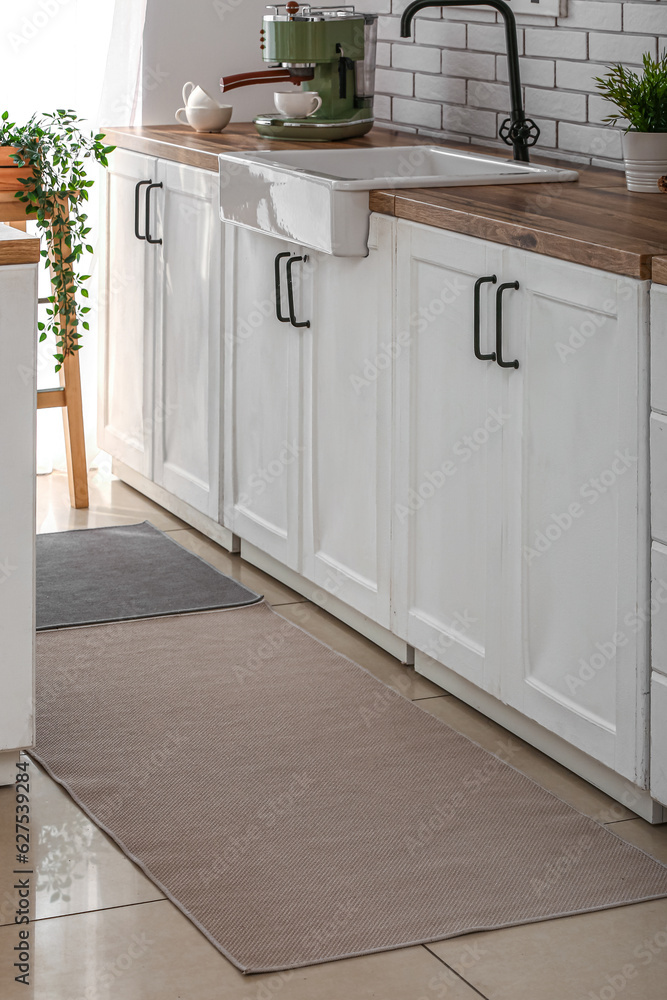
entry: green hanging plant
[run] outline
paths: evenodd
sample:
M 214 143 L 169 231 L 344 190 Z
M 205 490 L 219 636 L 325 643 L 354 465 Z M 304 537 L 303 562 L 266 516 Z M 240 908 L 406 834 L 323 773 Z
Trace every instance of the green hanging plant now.
M 27 216 L 35 215 L 38 228 L 45 236 L 47 249 L 40 251 L 46 266 L 51 268 L 52 294 L 49 298 L 46 323 L 39 322 L 40 342 L 52 331 L 56 339 L 56 371 L 60 370 L 65 357 L 80 349 L 81 330 L 89 330 L 87 317 L 90 307 L 79 300 L 88 298 L 87 282 L 91 275 L 81 274 L 77 267 L 84 252 L 93 253 L 93 248 L 87 241 L 90 232 L 85 211 L 89 188 L 95 183 L 87 177 L 84 160 L 92 158 L 103 166 L 108 167 L 107 155 L 116 147 L 104 145 L 104 134 L 84 133 L 81 129 L 82 120 L 71 110 L 60 109 L 55 112 L 32 116 L 24 126 L 9 122 L 8 111 L 2 113 L 0 125 L 0 144 L 17 148 L 11 157 L 18 167 L 30 167 L 31 175 L 17 180 L 21 187 L 14 196 L 24 204 Z
M 597 87 L 604 99 L 616 105 L 619 111 L 612 113 L 603 120 L 606 124 L 627 123 L 626 131 L 633 130 L 644 133 L 659 132 L 667 132 L 667 50 L 656 60 L 648 53 L 643 54 L 643 74 L 636 73 L 619 64 L 612 66 L 605 76 L 595 78 Z

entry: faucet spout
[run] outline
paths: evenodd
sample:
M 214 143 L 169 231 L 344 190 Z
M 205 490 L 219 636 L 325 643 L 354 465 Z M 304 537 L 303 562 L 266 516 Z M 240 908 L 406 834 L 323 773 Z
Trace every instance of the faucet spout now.
M 405 9 L 401 18 L 400 37 L 410 37 L 412 20 L 420 10 L 430 7 L 490 6 L 498 11 L 504 19 L 510 93 L 510 118 L 505 120 L 500 127 L 499 134 L 505 143 L 513 146 L 514 159 L 518 161 L 529 162 L 528 148 L 535 144 L 539 135 L 539 129 L 535 122 L 525 116 L 523 105 L 521 90 L 516 23 L 513 11 L 505 0 L 413 0 Z

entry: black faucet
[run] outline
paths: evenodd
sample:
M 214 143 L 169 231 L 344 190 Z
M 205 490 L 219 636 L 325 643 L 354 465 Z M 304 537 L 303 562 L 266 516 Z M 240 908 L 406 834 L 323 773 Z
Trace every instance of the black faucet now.
M 420 10 L 430 7 L 490 6 L 499 11 L 504 18 L 508 65 L 511 107 L 510 118 L 504 120 L 499 129 L 499 134 L 505 143 L 513 146 L 515 160 L 529 162 L 528 147 L 534 146 L 541 132 L 535 122 L 525 116 L 522 101 L 516 23 L 513 11 L 504 0 L 413 0 L 405 9 L 401 18 L 401 37 L 410 37 L 411 24 L 414 17 Z

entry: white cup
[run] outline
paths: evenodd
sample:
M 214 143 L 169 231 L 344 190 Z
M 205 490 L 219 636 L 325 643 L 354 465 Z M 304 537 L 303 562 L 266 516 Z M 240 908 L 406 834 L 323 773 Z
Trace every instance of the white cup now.
M 207 108 L 216 108 L 220 107 L 217 101 L 199 86 L 190 81 L 185 83 L 182 91 L 183 103 L 186 107 Z
M 174 116 L 179 123 L 190 125 L 196 132 L 221 132 L 228 124 L 232 115 L 232 106 L 226 105 L 212 107 L 188 107 L 178 109 Z
M 286 117 L 293 118 L 303 118 L 311 116 L 322 106 L 322 98 L 315 92 L 295 90 L 288 92 L 274 92 L 274 103 L 277 111 Z

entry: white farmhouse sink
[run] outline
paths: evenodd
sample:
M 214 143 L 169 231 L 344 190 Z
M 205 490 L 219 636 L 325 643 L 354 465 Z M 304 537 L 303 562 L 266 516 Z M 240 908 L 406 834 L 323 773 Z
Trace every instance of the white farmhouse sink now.
M 576 181 L 577 171 L 521 163 L 501 158 L 445 149 L 437 146 L 418 145 L 399 147 L 328 149 L 225 153 L 219 155 L 221 217 L 224 221 L 287 239 L 308 247 L 339 256 L 366 256 L 369 218 L 369 190 L 377 189 L 434 187 Z

